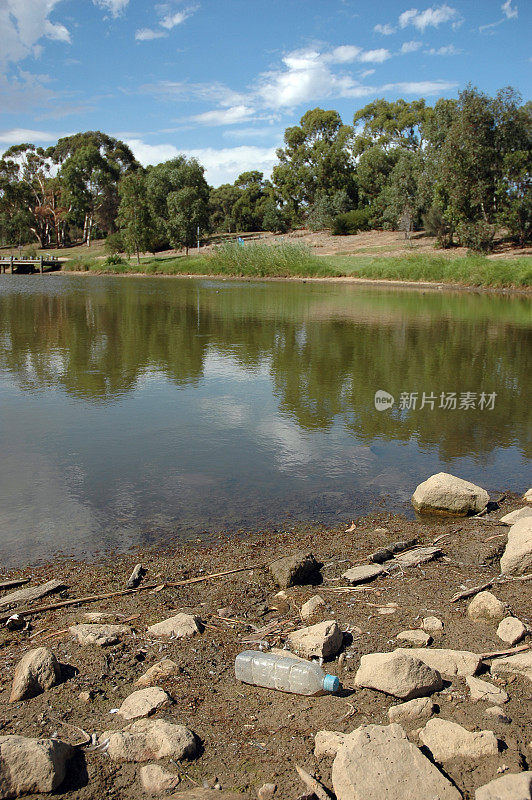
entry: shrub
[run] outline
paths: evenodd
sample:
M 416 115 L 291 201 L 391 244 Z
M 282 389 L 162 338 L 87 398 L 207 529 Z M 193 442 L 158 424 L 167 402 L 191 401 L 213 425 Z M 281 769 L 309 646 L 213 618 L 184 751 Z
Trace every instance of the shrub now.
M 333 221 L 333 235 L 345 235 L 354 234 L 360 231 L 370 230 L 370 209 L 365 207 L 361 208 L 355 209 L 342 214 L 337 215 Z
M 108 235 L 105 241 L 104 246 L 105 251 L 111 255 L 118 254 L 116 253 L 124 252 L 125 247 L 124 246 L 123 237 L 121 232 L 117 231 Z
M 27 247 L 24 251 L 24 257 L 29 259 L 33 259 L 37 258 L 37 251 L 35 247 L 33 246 L 29 246 L 31 247 Z
M 276 203 L 272 200 L 267 202 L 265 205 L 262 226 L 264 230 L 276 233 L 284 233 L 288 231 L 289 227 L 289 222 L 285 212 L 281 209 L 277 207 Z
M 126 265 L 128 263 L 121 257 L 116 253 L 111 255 L 110 255 L 102 262 L 104 266 Z
M 474 222 L 461 222 L 457 227 L 457 233 L 460 244 L 467 247 L 474 252 L 487 253 L 492 251 L 494 247 L 494 241 L 496 233 L 496 227 L 482 220 Z
M 423 225 L 425 230 L 428 235 L 436 237 L 437 245 L 445 249 L 451 247 L 453 242 L 453 236 L 454 228 L 445 217 L 440 207 L 436 206 L 432 206 L 423 217 Z

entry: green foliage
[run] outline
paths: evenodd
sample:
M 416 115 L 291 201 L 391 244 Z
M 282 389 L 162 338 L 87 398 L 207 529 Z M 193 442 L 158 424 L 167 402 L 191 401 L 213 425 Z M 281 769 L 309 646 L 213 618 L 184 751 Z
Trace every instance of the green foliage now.
M 472 251 L 482 253 L 488 253 L 493 250 L 495 237 L 497 230 L 496 226 L 482 219 L 479 219 L 473 222 L 462 221 L 457 224 L 456 232 L 459 243 Z
M 320 193 L 317 194 L 314 204 L 307 210 L 306 224 L 311 230 L 316 231 L 332 228 L 336 216 L 347 211 L 351 205 L 347 194 L 345 190 L 340 190 L 331 196 Z
M 305 246 L 285 243 L 274 245 L 268 245 L 249 243 L 243 246 L 232 243 L 225 243 L 216 249 L 212 256 L 205 262 L 209 273 L 216 274 L 257 277 L 328 276 L 334 274 L 330 267 L 318 257 L 312 254 L 311 250 Z
M 35 247 L 33 246 L 29 246 L 31 247 L 26 247 L 23 252 L 24 257 L 29 259 L 33 259 L 37 258 L 37 251 Z
M 453 235 L 454 229 L 452 225 L 448 222 L 439 206 L 433 204 L 423 216 L 423 223 L 425 230 L 428 235 L 436 237 L 436 241 L 438 246 L 446 249 L 452 246 L 453 242 Z
M 103 266 L 114 266 L 128 263 L 119 255 L 116 253 L 110 255 L 105 258 L 103 262 L 102 261 Z
M 285 212 L 277 206 L 274 200 L 268 200 L 264 206 L 264 211 L 262 223 L 263 229 L 275 233 L 286 233 L 289 229 L 289 221 Z
M 338 215 L 334 220 L 332 233 L 335 235 L 346 235 L 355 234 L 361 231 L 365 231 L 370 229 L 371 210 L 367 207 L 361 207 Z
M 105 251 L 111 255 L 125 251 L 124 239 L 121 231 L 116 231 L 116 232 L 109 234 L 106 238 L 104 246 Z

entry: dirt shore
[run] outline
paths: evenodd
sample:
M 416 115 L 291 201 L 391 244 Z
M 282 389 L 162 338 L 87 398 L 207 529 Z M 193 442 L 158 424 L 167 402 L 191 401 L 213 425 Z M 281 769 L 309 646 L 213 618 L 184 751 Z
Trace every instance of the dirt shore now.
M 175 702 L 156 716 L 188 726 L 201 738 L 203 753 L 194 761 L 175 763 L 163 759 L 159 764 L 182 777 L 178 792 L 218 781 L 222 788 L 255 799 L 258 787 L 267 782 L 278 784 L 276 799 L 295 800 L 305 793 L 294 766 L 301 766 L 331 787 L 331 758 L 314 759 L 314 734 L 321 729 L 350 732 L 363 723 L 389 724 L 387 711 L 397 700 L 373 690 L 350 688 L 362 654 L 394 650 L 399 632 L 420 627 L 423 616 L 438 616 L 444 623 L 444 632 L 431 646 L 485 653 L 508 648 L 496 637 L 496 624 L 469 620 L 465 612 L 467 601 L 449 602 L 454 593 L 499 575 L 499 558 L 509 530 L 496 521 L 523 502 L 509 495 L 499 508 L 483 518 L 407 520 L 400 516 L 381 514 L 357 519 L 355 531 L 345 532 L 349 522 L 334 528 L 293 524 L 283 530 L 236 538 L 222 532 L 207 545 L 171 543 L 85 563 L 67 560 L 0 575 L 2 581 L 26 576 L 35 585 L 57 577 L 69 587 L 66 591 L 35 602 L 34 606 L 123 589 L 135 564 L 141 562 L 148 572 L 143 582 L 164 587 L 35 614 L 27 630 L 0 629 L 0 674 L 1 732 L 33 737 L 57 735 L 75 744 L 85 735 L 126 726 L 113 712 L 134 689 L 134 681 L 159 659 L 171 658 L 179 665 L 177 674 L 159 684 Z M 343 690 L 337 694 L 307 698 L 236 683 L 233 665 L 237 653 L 252 646 L 245 640 L 257 634 L 271 646 L 283 646 L 289 632 L 304 625 L 298 613 L 303 603 L 317 593 L 325 599 L 326 609 L 319 619 L 335 619 L 344 632 L 345 665 L 342 675 Z M 472 702 L 464 678 L 455 678 L 433 697 L 442 718 L 458 722 L 470 730 L 491 729 L 501 741 L 500 755 L 469 762 L 458 759 L 446 765 L 446 772 L 468 800 L 474 798 L 475 789 L 506 771 L 515 772 L 529 768 L 532 713 L 530 682 L 523 676 L 489 677 L 489 659 L 484 666 L 488 680 L 505 688 L 511 698 L 503 710 L 512 721 L 505 724 L 483 716 L 488 702 Z M 80 747 L 57 794 L 70 800 L 136 799 L 144 796 L 138 777 L 140 764 L 117 764 L 105 753 Z M 333 590 L 347 584 L 341 576 L 348 567 L 366 562 L 369 554 L 390 542 L 415 537 L 421 545 L 438 540 L 443 556 L 420 567 L 391 572 L 360 588 L 340 593 Z M 8 701 L 14 667 L 26 650 L 40 646 L 50 647 L 61 663 L 74 668 L 61 684 L 33 698 L 12 704 Z M 323 564 L 321 585 L 288 588 L 289 606 L 283 606 L 274 597 L 278 590 L 266 565 L 298 550 L 311 551 Z M 117 645 L 104 648 L 78 645 L 67 628 L 85 620 L 86 612 L 105 612 L 134 630 Z M 147 626 L 180 612 L 196 613 L 205 623 L 204 633 L 187 639 L 161 641 L 147 635 Z M 497 584 L 492 591 L 526 624 L 531 624 L 530 582 L 510 581 Z M 242 567 L 244 571 L 175 588 L 164 584 Z M 415 743 L 419 721 L 404 726 Z M 326 665 L 328 671 L 338 673 L 338 657 Z M 78 695 L 88 691 L 93 699 L 83 702 Z

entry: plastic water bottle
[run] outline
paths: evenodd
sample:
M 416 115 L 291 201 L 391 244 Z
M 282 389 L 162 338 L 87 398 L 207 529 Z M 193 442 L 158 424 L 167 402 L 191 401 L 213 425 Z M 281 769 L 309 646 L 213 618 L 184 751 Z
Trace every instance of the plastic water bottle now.
M 242 682 L 258 686 L 309 696 L 338 691 L 340 685 L 339 679 L 335 676 L 325 673 L 318 664 L 291 657 L 257 651 L 246 650 L 237 656 L 235 662 L 235 677 Z

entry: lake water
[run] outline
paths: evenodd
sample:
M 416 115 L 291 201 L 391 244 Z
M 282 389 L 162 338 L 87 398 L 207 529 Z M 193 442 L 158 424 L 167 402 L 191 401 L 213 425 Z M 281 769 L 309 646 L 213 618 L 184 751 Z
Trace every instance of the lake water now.
M 410 512 L 409 498 L 417 483 L 441 469 L 479 483 L 492 492 L 529 489 L 532 420 L 531 385 L 531 301 L 523 297 L 438 291 L 417 291 L 328 283 L 223 281 L 155 278 L 1 275 L 0 282 L 0 557 L 2 564 L 24 564 L 59 553 L 82 556 L 177 535 L 193 539 L 220 530 L 282 528 L 297 519 L 339 524 L 376 509 Z M 377 411 L 374 400 L 377 390 L 389 392 L 396 402 L 389 408 Z

